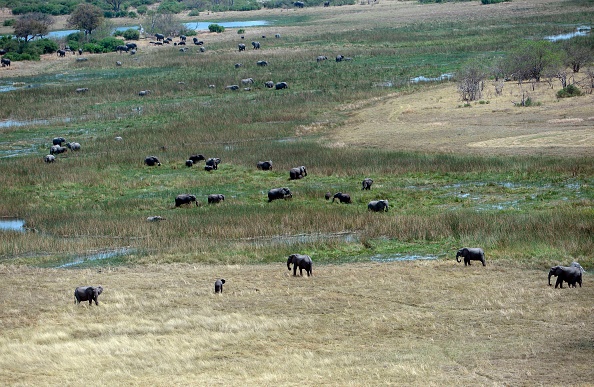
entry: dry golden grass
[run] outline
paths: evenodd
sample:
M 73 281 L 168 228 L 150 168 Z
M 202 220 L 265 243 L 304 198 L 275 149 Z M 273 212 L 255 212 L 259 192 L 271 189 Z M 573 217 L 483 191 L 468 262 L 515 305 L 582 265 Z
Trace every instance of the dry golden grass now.
M 478 385 L 553 385 L 569 379 L 572 385 L 588 385 L 594 378 L 591 366 L 594 291 L 588 274 L 583 289 L 556 289 L 547 286 L 547 270 L 528 270 L 488 261 L 488 266 L 464 267 L 453 260 L 314 266 L 314 278 L 291 277 L 284 264 L 250 266 L 166 265 L 93 270 L 62 270 L 1 266 L 0 303 L 0 379 L 4 385 L 126 385 L 137 386 L 204 385 Z M 104 285 L 99 306 L 74 305 L 73 290 L 77 285 Z M 215 278 L 227 279 L 223 295 L 214 295 L 213 287 Z

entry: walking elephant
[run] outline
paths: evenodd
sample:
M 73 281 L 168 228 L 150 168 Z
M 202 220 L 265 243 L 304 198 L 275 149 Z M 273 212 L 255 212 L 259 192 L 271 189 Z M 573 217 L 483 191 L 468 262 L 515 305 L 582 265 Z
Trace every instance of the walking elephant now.
M 102 286 L 93 287 L 91 286 L 86 286 L 84 287 L 77 287 L 74 293 L 75 301 L 76 305 L 82 301 L 88 301 L 91 306 L 93 301 L 98 305 L 98 297 L 103 291 Z
M 181 194 L 175 197 L 175 207 L 178 207 L 182 205 L 192 203 L 190 202 L 195 202 L 196 206 L 198 206 L 198 203 L 195 195 L 187 194 Z
M 480 261 L 484 267 L 485 265 L 485 260 L 484 253 L 483 249 L 479 248 L 468 248 L 464 247 L 457 251 L 456 257 L 457 263 L 462 261 L 458 258 L 463 256 L 464 260 L 465 266 L 471 265 L 470 261 L 473 260 Z
M 345 193 L 339 192 L 333 195 L 332 201 L 333 203 L 335 199 L 338 199 L 340 203 L 344 203 L 348 204 L 352 203 L 350 195 Z
M 306 166 L 301 166 L 299 167 L 291 168 L 289 172 L 290 174 L 290 180 L 300 179 L 306 176 L 307 176 Z
M 281 188 L 275 188 L 268 191 L 268 202 L 272 202 L 273 200 L 282 199 L 288 199 L 292 198 L 292 194 L 289 188 L 285 187 Z
M 59 154 L 67 152 L 68 148 L 67 147 L 63 147 L 59 145 L 53 145 L 50 149 L 50 154 L 52 155 Z
M 271 170 L 273 169 L 272 162 L 271 160 L 267 161 L 259 161 L 257 164 L 257 168 L 261 170 Z
M 299 267 L 300 275 L 303 276 L 302 271 L 305 270 L 308 277 L 313 275 L 312 270 L 312 262 L 311 257 L 307 255 L 295 254 L 291 254 L 288 258 L 287 262 L 287 266 L 289 271 L 291 270 L 291 264 L 293 264 L 293 276 L 296 276 L 297 267 L 298 269 Z
M 260 49 L 261 45 L 260 46 L 260 42 L 254 41 L 252 41 L 251 44 L 253 47 L 253 49 Z
M 214 286 L 215 288 L 215 293 L 223 293 L 223 284 L 225 284 L 225 279 L 217 279 L 215 282 Z
M 55 145 L 62 145 L 62 143 L 66 142 L 65 138 L 61 137 L 55 137 L 54 139 L 53 137 L 52 144 Z
M 288 84 L 285 82 L 279 82 L 275 84 L 275 90 L 288 89 Z
M 188 159 L 192 161 L 193 163 L 197 163 L 199 161 L 206 160 L 205 156 L 201 154 L 193 154 L 195 155 L 191 155 Z
M 551 276 L 557 276 L 555 287 L 563 288 L 563 281 L 567 282 L 569 287 L 576 287 L 577 282 L 582 288 L 582 273 L 583 269 L 581 267 L 571 266 L 568 267 L 564 266 L 554 266 L 549 270 L 548 280 L 549 286 L 552 286 L 550 280 Z
M 1 67 L 10 67 L 11 65 L 11 60 L 7 58 L 2 58 L 0 59 Z
M 368 211 L 381 212 L 388 212 L 389 205 L 388 200 L 379 200 L 375 201 L 370 201 L 368 204 Z
M 55 156 L 54 156 L 50 154 L 45 156 L 44 157 L 44 162 L 48 163 L 52 163 L 55 162 Z
M 220 165 L 221 159 L 219 158 L 208 158 L 210 159 L 206 160 L 206 166 L 210 166 L 215 170 L 219 169 L 218 168 L 219 163 Z
M 238 44 L 238 48 L 239 52 L 244 51 L 245 51 L 246 47 L 245 44 Z
M 158 165 L 156 166 L 161 166 L 161 164 L 159 160 L 156 156 L 149 156 L 145 158 L 144 163 L 148 166 L 153 166 Z
M 225 196 L 222 194 L 209 194 L 208 197 L 208 203 L 211 204 L 215 204 L 225 200 Z
M 365 178 L 362 182 L 362 190 L 370 190 L 372 183 L 373 185 L 373 180 L 370 178 Z

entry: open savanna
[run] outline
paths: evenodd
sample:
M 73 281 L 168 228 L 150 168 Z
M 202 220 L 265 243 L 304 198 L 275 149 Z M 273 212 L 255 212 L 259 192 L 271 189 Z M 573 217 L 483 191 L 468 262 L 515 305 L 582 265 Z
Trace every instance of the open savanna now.
M 484 7 L 475 2 L 424 5 L 383 0 L 375 5 L 217 14 L 222 19 L 260 20 L 271 14 L 271 26 L 246 29 L 244 41 L 232 28 L 221 34 L 200 33 L 207 51 L 151 46 L 143 40 L 137 55 L 86 54 L 87 62 L 53 56 L 34 63 L 16 62 L 0 71 L 0 84 L 17 88 L 0 94 L 0 117 L 21 125 L 0 125 L 0 217 L 23 218 L 29 231 L 0 233 L 0 341 L 0 383 L 12 385 L 203 385 L 217 382 L 227 385 L 420 385 L 587 384 L 592 382 L 592 268 L 594 264 L 594 170 L 591 95 L 557 100 L 558 85 L 505 83 L 502 95 L 495 95 L 492 80 L 487 81 L 483 101 L 464 107 L 453 82 L 437 85 L 409 83 L 410 77 L 455 73 L 468 59 L 494 60 L 525 40 L 568 31 L 593 20 L 594 10 L 579 1 L 516 1 Z M 586 268 L 583 289 L 551 289 L 546 284 L 548 268 L 576 260 Z M 290 253 L 310 254 L 314 262 L 313 278 L 291 278 L 284 263 Z M 98 307 L 72 304 L 75 286 L 102 284 L 105 289 Z M 487 266 L 457 264 L 453 257 L 460 246 L 480 246 L 486 250 Z M 82 151 L 58 155 L 55 164 L 42 162 L 55 136 L 81 143 Z M 188 169 L 184 161 L 195 152 L 223 159 L 218 170 L 208 174 L 201 163 Z M 290 187 L 293 200 L 267 202 L 269 188 Z M 173 208 L 176 194 L 195 193 L 200 206 Z M 368 201 L 386 198 L 391 204 L 388 213 L 367 212 Z M 324 193 L 349 192 L 353 204 L 326 202 Z M 249 77 L 255 79 L 250 91 L 227 91 L 223 88 Z M 307 165 L 308 177 L 289 182 L 288 168 Z M 238 53 L 236 44 L 260 39 L 263 49 Z M 526 91 L 536 105 L 523 108 L 512 106 Z M 212 192 L 226 195 L 224 203 L 208 206 L 206 199 Z M 150 168 L 142 164 L 147 155 L 159 156 L 163 166 Z M 224 295 L 213 295 L 214 279 L 226 278 Z M 269 90 L 262 83 L 287 81 L 289 90 Z M 273 160 L 274 171 L 256 170 L 259 160 Z M 374 178 L 371 191 L 361 191 L 362 178 Z M 332 60 L 338 53 L 354 59 L 340 64 Z M 434 259 L 411 262 L 394 261 L 415 256 Z M 156 214 L 167 219 L 153 224 L 145 219 Z M 318 63 L 318 54 L 330 59 Z

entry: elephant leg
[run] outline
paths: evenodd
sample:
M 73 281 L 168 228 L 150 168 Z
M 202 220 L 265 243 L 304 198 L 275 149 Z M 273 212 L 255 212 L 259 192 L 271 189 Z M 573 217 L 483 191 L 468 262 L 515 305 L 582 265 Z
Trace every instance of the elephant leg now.
M 296 276 L 297 266 L 298 265 L 294 264 L 293 272 L 293 276 Z
M 556 282 L 555 287 L 556 289 L 559 285 L 560 288 L 563 288 L 562 283 L 563 285 L 563 280 L 562 275 L 559 275 Z

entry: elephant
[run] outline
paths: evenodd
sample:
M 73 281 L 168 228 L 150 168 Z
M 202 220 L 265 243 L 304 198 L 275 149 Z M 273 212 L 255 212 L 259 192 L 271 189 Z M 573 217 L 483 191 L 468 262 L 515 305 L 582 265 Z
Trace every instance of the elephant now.
M 209 172 L 214 170 L 214 167 L 210 165 L 205 165 L 204 168 L 204 170 Z
M 288 84 L 285 82 L 278 82 L 280 83 L 276 83 L 275 88 L 277 90 L 286 89 L 288 88 Z
M 373 185 L 373 180 L 370 178 L 365 178 L 362 182 L 362 190 L 370 190 L 372 183 Z
M 299 167 L 297 167 L 290 169 L 289 174 L 290 172 L 290 180 L 300 179 L 306 176 L 307 176 L 306 166 L 301 166 Z
M 55 156 L 54 156 L 50 154 L 51 155 L 46 155 L 44 158 L 44 162 L 48 163 L 52 163 L 55 162 Z
M 132 50 L 136 50 L 138 47 L 136 43 L 130 42 L 128 43 L 126 43 L 125 46 L 129 48 L 128 49 Z
M 246 47 L 245 44 L 241 43 L 242 44 L 238 44 L 238 48 L 239 52 L 244 51 L 245 51 Z
M 187 39 L 188 38 L 184 35 L 180 35 L 179 37 L 181 42 L 182 40 L 184 43 Z
M 457 251 L 456 257 L 457 263 L 462 261 L 458 258 L 463 256 L 464 260 L 465 266 L 471 265 L 470 260 L 476 260 L 482 262 L 482 265 L 486 267 L 484 253 L 483 249 L 479 248 L 468 248 L 464 247 Z
M 214 285 L 215 289 L 215 294 L 218 293 L 223 293 L 223 284 L 225 284 L 225 279 L 220 279 L 216 280 Z
M 81 55 L 83 54 L 83 49 L 81 48 L 78 49 L 78 54 Z
M 1 58 L 0 61 L 2 67 L 10 67 L 11 63 L 11 60 L 7 58 Z
M 582 275 L 585 271 L 581 265 L 577 262 L 572 262 L 570 265 L 570 267 L 575 267 L 577 268 L 581 271 Z M 571 286 L 576 287 L 576 283 L 574 282 L 568 282 L 568 286 L 571 287 Z M 580 288 L 581 286 L 581 275 L 580 277 Z
M 275 188 L 268 191 L 268 202 L 272 202 L 273 200 L 282 199 L 287 199 L 292 198 L 292 194 L 289 188 L 285 187 L 281 188 Z
M 159 160 L 156 156 L 149 156 L 145 158 L 144 163 L 148 166 L 153 166 L 158 165 L 156 166 L 161 166 L 161 162 Z
M 156 37 L 157 41 L 164 41 L 165 37 L 163 34 L 158 33 L 156 34 L 155 35 L 155 39 Z
M 339 192 L 335 194 L 334 195 L 332 201 L 333 203 L 335 199 L 337 199 L 341 202 L 339 203 L 344 203 L 348 204 L 352 203 L 350 195 L 345 193 Z
M 219 163 L 220 165 L 221 159 L 219 158 L 208 158 L 210 159 L 206 160 L 206 166 L 212 166 L 214 170 L 217 170 L 218 168 Z
M 234 66 L 236 69 L 241 67 L 244 65 L 241 63 L 235 63 Z
M 120 53 L 121 55 L 122 51 L 124 52 L 128 52 L 130 48 L 125 45 L 118 45 L 115 49 L 115 51 Z
M 333 194 L 332 196 L 331 192 L 326 192 L 325 195 L 325 199 L 328 200 L 331 198 L 332 198 Z
M 237 85 L 229 85 L 225 87 L 225 89 L 230 90 L 239 90 L 240 87 Z
M 51 155 L 64 153 L 67 152 L 68 148 L 60 146 L 61 145 L 53 145 L 50 149 L 50 153 Z
M 275 38 L 281 38 L 281 35 L 278 33 L 276 33 L 275 36 Z
M 556 289 L 558 287 L 563 288 L 563 281 L 567 282 L 569 287 L 576 287 L 576 283 L 579 283 L 580 287 L 582 287 L 582 273 L 583 269 L 581 267 L 571 266 L 568 267 L 564 266 L 554 266 L 549 270 L 548 280 L 549 286 L 552 286 L 550 280 L 551 276 L 556 276 L 557 280 L 555 286 Z
M 268 160 L 270 161 L 259 161 L 257 164 L 257 168 L 261 170 L 272 170 L 273 168 L 272 160 Z
M 252 41 L 251 44 L 253 47 L 253 49 L 260 49 L 260 42 L 254 41 Z
M 305 4 L 303 4 L 305 3 L 301 1 L 297 1 L 293 3 L 296 6 L 294 7 L 303 8 Z
M 337 55 L 335 59 L 337 61 L 335 62 L 339 62 L 343 61 L 344 57 L 343 55 Z
M 375 201 L 370 201 L 368 204 L 368 209 L 369 211 L 380 212 L 388 212 L 388 209 L 389 205 L 388 200 L 379 200 Z
M 205 156 L 201 154 L 193 154 L 195 155 L 191 155 L 188 159 L 192 161 L 194 162 L 192 163 L 197 163 L 199 161 L 206 160 Z
M 66 143 L 66 145 L 70 150 L 75 151 L 79 151 L 81 149 L 81 145 L 79 143 L 75 142 L 70 142 Z
M 178 207 L 184 204 L 188 204 L 192 202 L 194 202 L 197 207 L 198 203 L 195 195 L 187 194 L 181 194 L 176 196 L 175 201 L 175 207 Z
M 151 90 L 143 90 L 139 92 L 138 95 L 141 96 L 146 96 L 151 93 Z
M 66 51 L 62 49 L 60 49 L 55 52 L 57 52 L 57 56 L 61 57 L 65 57 L 66 55 Z
M 273 81 L 266 81 L 264 84 L 266 88 L 273 88 L 275 85 Z
M 75 300 L 75 305 L 83 301 L 88 301 L 91 306 L 93 301 L 98 305 L 98 297 L 103 291 L 102 286 L 93 287 L 91 286 L 86 286 L 84 287 L 77 287 L 74 292 Z
M 208 197 L 208 203 L 211 204 L 215 204 L 225 200 L 225 196 L 222 194 L 209 194 Z
M 150 216 L 145 219 L 149 222 L 156 222 L 164 220 L 167 220 L 163 217 L 159 216 Z
M 205 48 L 201 46 L 199 49 L 199 52 L 204 52 L 207 50 Z
M 320 62 L 328 59 L 327 58 L 326 56 L 318 56 L 316 59 L 317 62 Z
M 203 45 L 204 43 L 204 42 L 200 40 L 196 37 L 195 37 L 192 39 L 194 44 L 197 45 Z
M 192 160 L 189 159 L 185 161 L 185 165 L 188 167 L 192 167 L 194 163 Z
M 293 276 L 296 276 L 297 267 L 298 269 L 299 267 L 300 275 L 303 276 L 302 271 L 305 269 L 308 277 L 313 275 L 312 270 L 312 262 L 311 257 L 307 255 L 295 254 L 291 254 L 288 258 L 287 262 L 287 266 L 289 271 L 291 270 L 291 264 L 293 264 Z
M 81 88 L 79 88 L 75 89 L 75 92 L 80 93 L 85 93 L 90 90 L 88 89 L 90 88 L 83 87 Z
M 268 62 L 264 60 L 260 60 L 256 62 L 257 65 L 263 67 L 268 65 Z
M 325 7 L 329 7 L 330 5 L 330 1 L 325 1 L 323 6 Z
M 57 137 L 52 140 L 53 145 L 63 145 L 61 144 L 67 141 L 62 137 Z
M 245 85 L 251 84 L 255 83 L 254 82 L 253 78 L 245 78 L 247 79 L 243 79 L 242 78 L 241 83 Z

